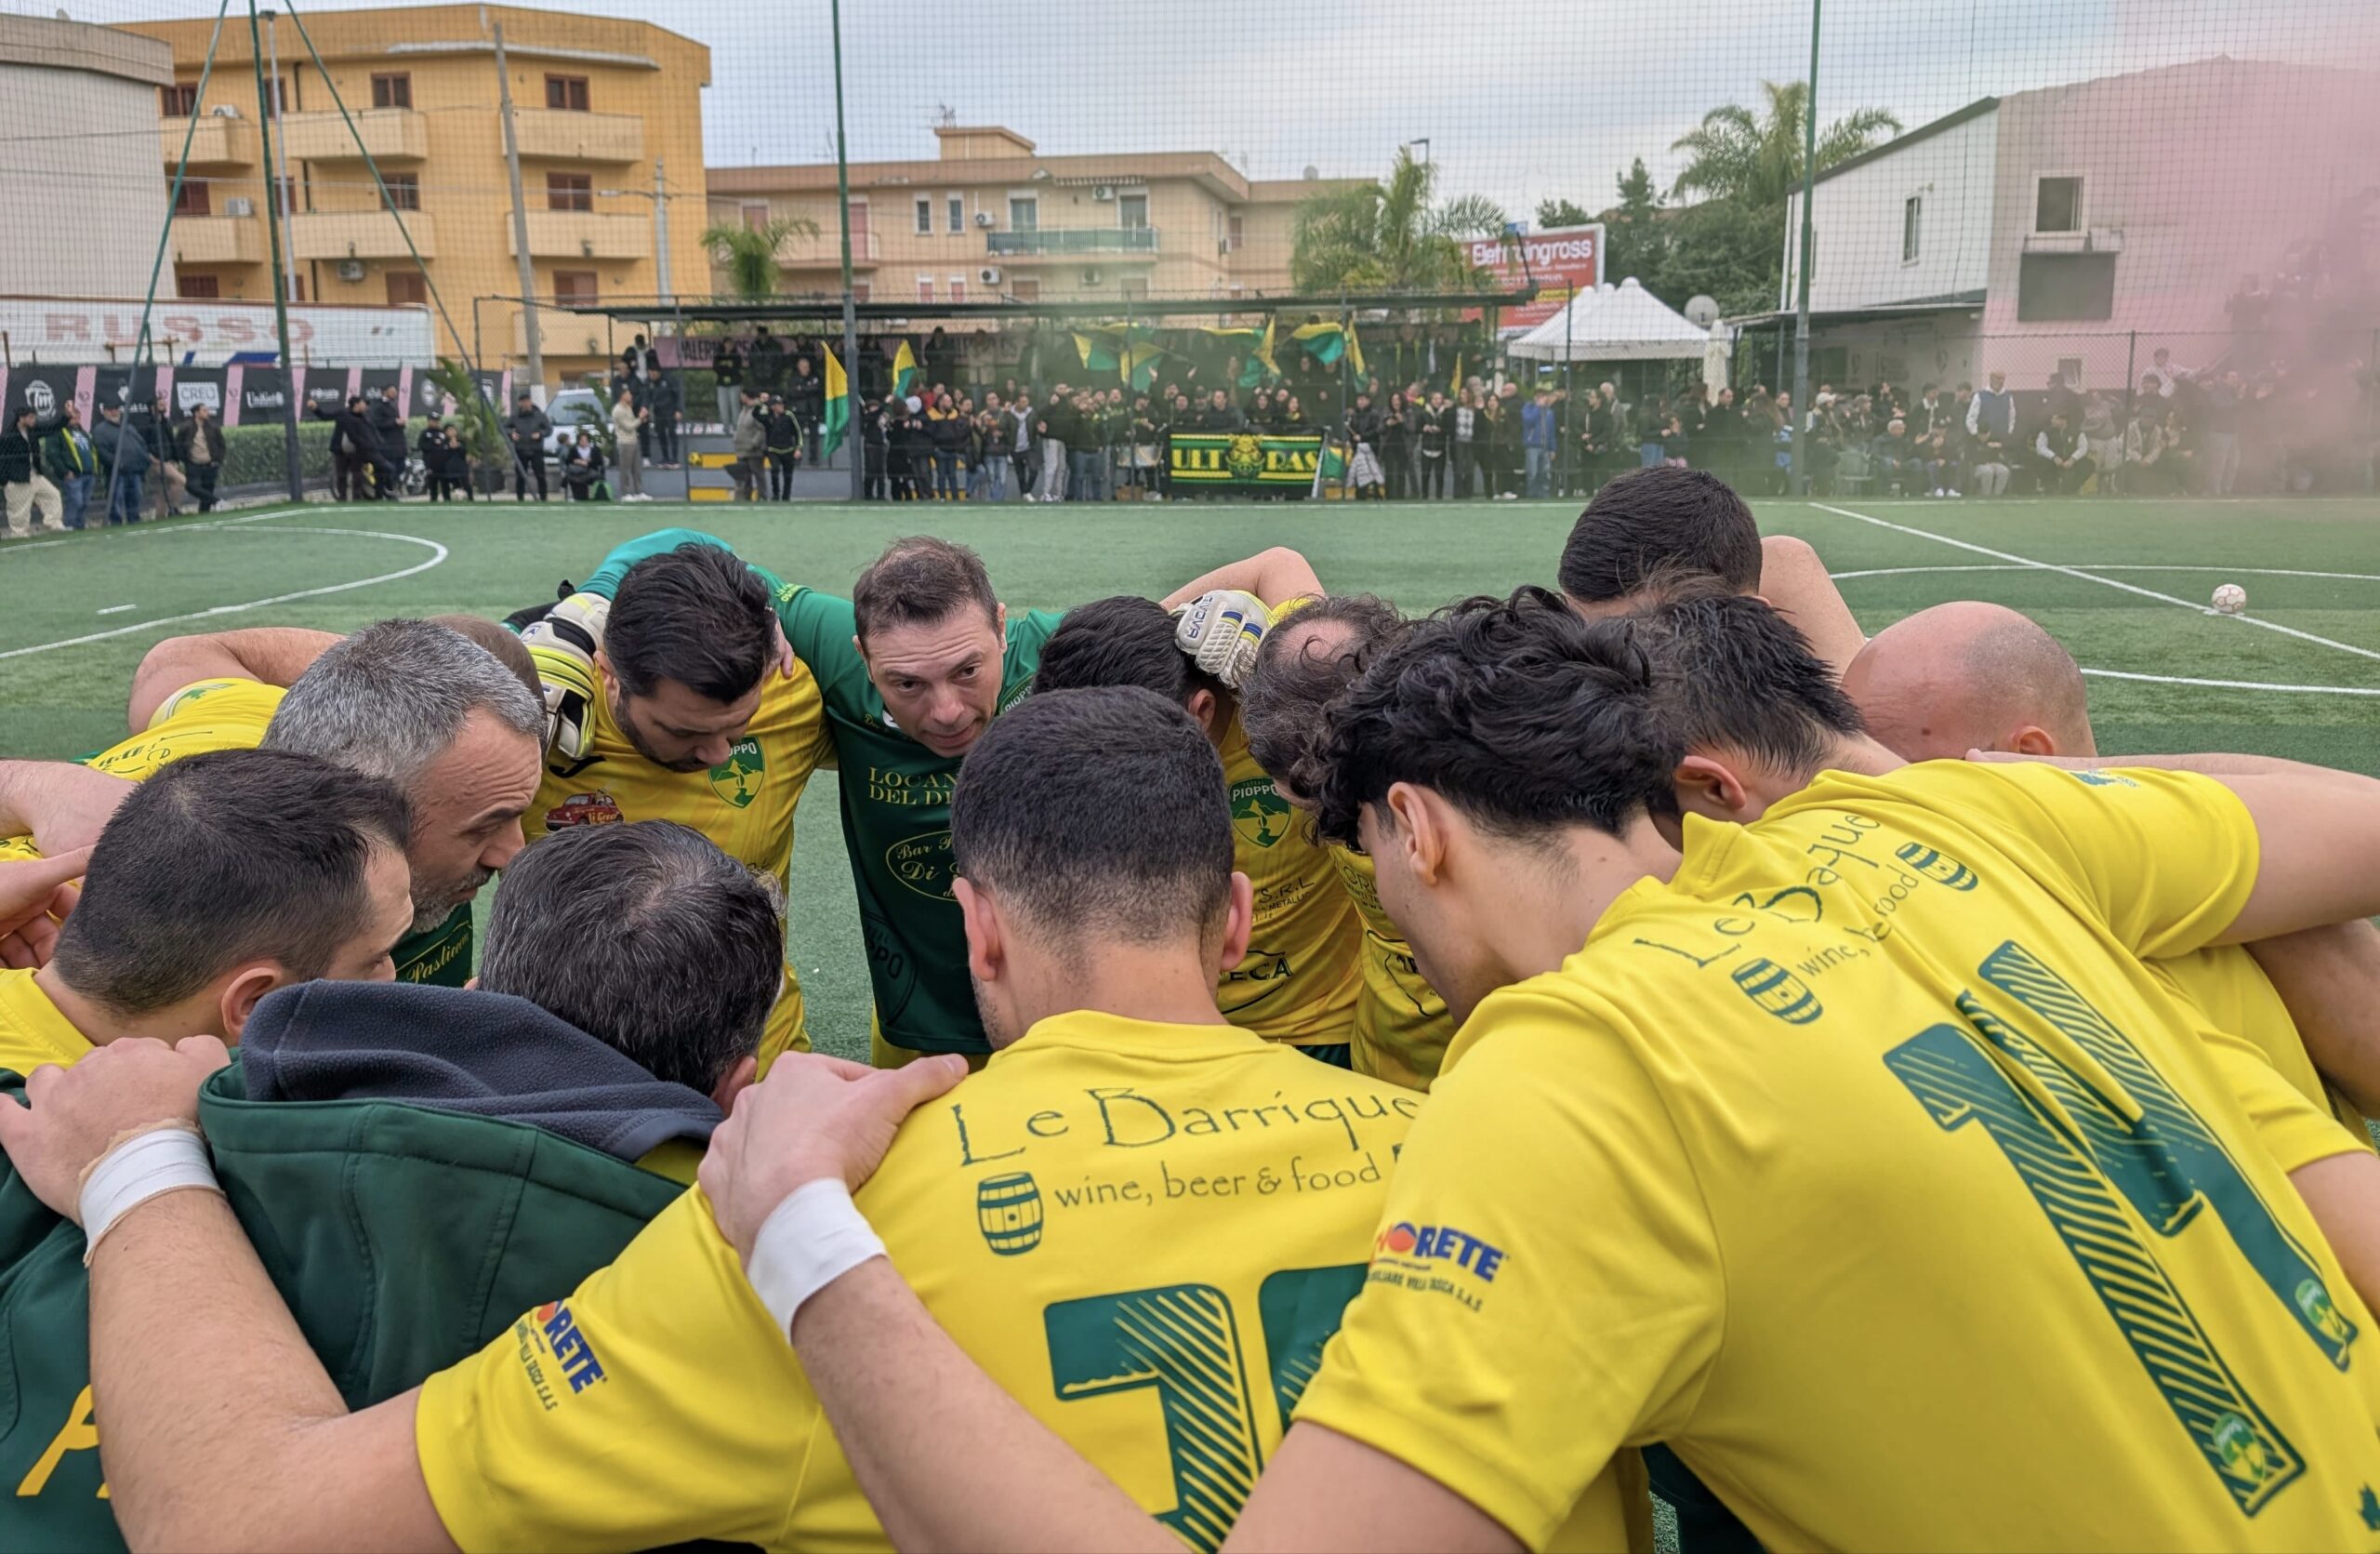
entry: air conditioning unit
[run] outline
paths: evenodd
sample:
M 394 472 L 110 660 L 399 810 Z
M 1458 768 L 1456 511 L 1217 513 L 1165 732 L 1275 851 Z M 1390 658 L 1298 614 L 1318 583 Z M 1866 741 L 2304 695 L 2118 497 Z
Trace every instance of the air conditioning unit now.
M 240 218 L 251 217 L 255 214 L 254 204 L 252 198 L 242 196 L 235 196 L 225 199 L 224 206 L 225 214 L 231 217 Z
M 994 225 L 994 218 L 989 212 L 977 212 L 973 218 L 973 222 L 976 227 L 986 230 Z
M 227 102 L 214 105 L 210 111 L 212 115 L 220 118 L 235 120 L 242 116 L 238 105 Z
M 1116 189 L 1112 186 L 1102 185 L 1095 188 L 1094 193 L 1094 200 L 1101 202 L 1113 202 L 1117 195 Z
M 1082 284 L 1088 286 L 1099 285 L 1102 279 L 1102 274 L 1100 271 L 1094 268 L 1086 268 L 1081 272 Z
M 1002 281 L 1002 272 L 997 268 L 986 267 L 979 270 L 978 278 L 980 283 L 986 286 L 997 286 Z
M 336 271 L 340 279 L 350 284 L 360 282 L 364 278 L 365 268 L 362 261 L 355 259 L 341 260 Z

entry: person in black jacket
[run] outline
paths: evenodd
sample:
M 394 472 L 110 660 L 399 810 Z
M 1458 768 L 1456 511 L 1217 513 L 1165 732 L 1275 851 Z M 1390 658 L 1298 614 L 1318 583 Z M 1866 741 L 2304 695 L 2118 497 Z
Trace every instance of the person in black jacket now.
M 128 425 L 124 405 L 117 401 L 101 402 L 101 425 L 94 431 L 93 445 L 99 463 L 99 488 L 108 493 L 107 525 L 132 524 L 139 521 L 144 479 L 153 458 L 146 440 L 137 427 Z
M 1375 446 L 1382 467 L 1387 498 L 1400 500 L 1411 493 L 1411 453 L 1409 412 L 1406 398 L 1401 391 L 1391 392 L 1385 409 L 1379 414 L 1379 429 Z
M 527 483 L 534 476 L 539 501 L 549 500 L 544 439 L 552 432 L 552 423 L 543 409 L 535 405 L 530 392 L 524 389 L 517 392 L 514 411 L 507 419 L 504 427 L 514 469 L 516 501 L 526 500 Z
M 1448 402 L 1444 390 L 1434 389 L 1415 419 L 1413 430 L 1417 462 L 1416 495 L 1429 499 L 1445 500 L 1452 439 L 1455 407 Z
M 789 410 L 783 396 L 772 395 L 762 414 L 771 499 L 785 501 L 792 500 L 793 473 L 800 461 L 802 432 L 795 417 Z
M 188 489 L 203 514 L 215 509 L 218 486 L 227 450 L 225 435 L 206 403 L 194 404 L 191 418 L 175 430 L 173 445 L 176 458 L 184 468 Z
M 570 501 L 580 502 L 598 499 L 605 466 L 601 447 L 595 444 L 591 431 L 582 426 L 577 432 L 575 441 L 564 445 L 562 457 L 563 480 Z
M 863 460 L 863 500 L 879 501 L 887 498 L 888 447 L 884 406 L 879 400 L 864 399 L 860 419 L 860 437 Z
M 433 502 L 445 502 L 455 491 L 462 491 L 465 501 L 469 499 L 467 458 L 458 458 L 461 449 L 459 435 L 444 427 L 441 412 L 434 408 L 427 413 L 425 426 L 416 444 L 426 472 L 429 496 Z M 459 479 L 455 470 L 458 461 L 464 468 Z
M 732 335 L 721 339 L 711 360 L 719 419 L 722 428 L 732 433 L 738 404 L 738 392 L 744 377 L 744 357 Z
M 678 469 L 678 425 L 681 418 L 681 405 L 676 383 L 665 377 L 657 365 L 650 365 L 639 394 L 639 406 L 649 412 L 653 442 L 656 454 L 655 468 Z
M 312 418 L 334 422 L 330 447 L 333 460 L 333 488 L 336 498 L 342 501 L 361 500 L 365 497 L 364 470 L 373 458 L 378 441 L 364 414 L 366 401 L 362 394 L 350 394 L 343 407 L 327 408 L 319 404 L 309 404 L 308 412 Z
M 390 384 L 367 407 L 367 418 L 376 439 L 372 460 L 377 494 L 380 500 L 397 500 L 401 493 L 401 478 L 407 455 L 406 418 L 394 384 Z
M 803 456 L 814 465 L 823 462 L 824 383 L 813 368 L 810 357 L 805 354 L 794 358 L 790 379 L 785 383 L 785 403 L 800 432 Z
M 37 528 L 63 531 L 61 493 L 43 471 L 37 454 L 40 443 L 65 424 L 62 415 L 43 418 L 28 405 L 20 405 L 6 430 L 0 430 L 0 493 L 5 495 L 6 531 L 11 538 L 24 538 Z M 32 522 L 36 511 L 39 515 L 38 525 Z

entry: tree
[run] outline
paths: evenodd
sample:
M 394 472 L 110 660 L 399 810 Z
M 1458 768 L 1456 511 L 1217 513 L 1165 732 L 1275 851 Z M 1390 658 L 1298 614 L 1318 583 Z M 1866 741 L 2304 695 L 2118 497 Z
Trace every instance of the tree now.
M 726 271 L 731 296 L 742 300 L 762 300 L 776 293 L 778 247 L 790 237 L 816 237 L 820 230 L 816 222 L 806 218 L 790 217 L 773 219 L 755 229 L 738 224 L 715 224 L 707 229 L 700 239 L 718 266 Z
M 1539 203 L 1536 211 L 1537 225 L 1541 229 L 1552 230 L 1593 224 L 1596 218 L 1566 198 L 1549 198 Z
M 1672 288 L 1667 279 L 1673 246 L 1669 222 L 1662 219 L 1661 197 L 1641 157 L 1636 157 L 1630 171 L 1616 180 L 1620 203 L 1606 212 L 1606 242 L 1605 267 L 1606 278 L 1617 281 L 1633 275 L 1658 296 L 1666 297 Z
M 1469 263 L 1465 240 L 1502 236 L 1508 221 L 1501 206 L 1482 196 L 1469 194 L 1435 206 L 1435 166 L 1414 160 L 1408 148 L 1400 148 L 1389 179 L 1316 194 L 1301 203 L 1292 219 L 1291 280 L 1299 291 L 1311 295 L 1391 291 L 1450 291 L 1481 289 L 1481 273 Z
M 1671 150 L 1688 153 L 1690 160 L 1673 184 L 1673 193 L 1736 201 L 1751 209 L 1779 204 L 1802 187 L 1805 119 L 1809 98 L 1805 82 L 1764 83 L 1765 114 L 1733 103 L 1712 109 L 1698 126 L 1673 142 Z M 1899 132 L 1900 121 L 1885 109 L 1861 108 L 1831 123 L 1818 137 L 1816 162 L 1818 172 L 1871 148 L 1883 134 Z

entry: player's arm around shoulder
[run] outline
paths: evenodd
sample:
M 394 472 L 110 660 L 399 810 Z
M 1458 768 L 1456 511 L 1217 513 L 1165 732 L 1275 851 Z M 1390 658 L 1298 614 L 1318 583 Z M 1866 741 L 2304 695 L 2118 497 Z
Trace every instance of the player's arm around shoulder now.
M 336 633 L 294 627 L 266 627 L 168 638 L 148 650 L 134 676 L 127 707 L 127 725 L 134 734 L 147 730 L 180 691 L 207 680 L 245 680 L 286 688 L 329 646 L 340 639 Z
M 1808 639 L 1812 651 L 1839 676 L 1866 644 L 1866 637 L 1816 550 L 1807 542 L 1793 536 L 1768 536 L 1762 539 L 1763 564 L 1758 592 Z
M 1295 600 L 1321 594 L 1325 591 L 1309 560 L 1301 552 L 1287 546 L 1276 546 L 1213 569 L 1182 586 L 1159 603 L 1170 611 L 1216 590 L 1235 590 L 1251 594 L 1270 607 Z

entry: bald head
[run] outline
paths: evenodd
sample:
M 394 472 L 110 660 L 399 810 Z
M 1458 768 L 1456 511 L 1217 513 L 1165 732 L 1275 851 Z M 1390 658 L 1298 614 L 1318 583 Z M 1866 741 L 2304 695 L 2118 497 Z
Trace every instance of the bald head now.
M 1873 637 L 1846 669 L 1843 685 L 1858 704 L 1873 737 L 1908 760 L 1959 759 L 1973 750 L 2056 756 L 2096 756 L 2083 679 L 2071 656 L 2042 627 L 2017 611 L 1980 601 L 1941 604 L 1906 618 Z

